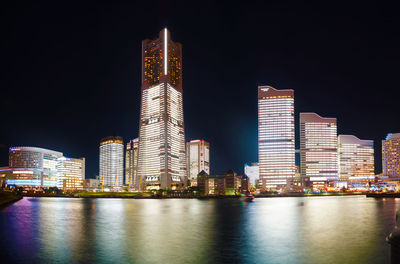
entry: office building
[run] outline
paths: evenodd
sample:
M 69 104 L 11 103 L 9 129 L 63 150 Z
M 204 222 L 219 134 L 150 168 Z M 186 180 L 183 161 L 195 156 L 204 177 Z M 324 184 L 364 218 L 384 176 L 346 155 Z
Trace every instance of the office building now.
M 141 102 L 139 130 L 139 149 L 137 173 L 139 178 L 139 189 L 176 189 L 184 186 L 185 182 L 186 163 L 185 152 L 185 137 L 184 128 L 182 82 L 182 48 L 181 44 L 172 41 L 168 30 L 164 29 L 159 33 L 159 37 L 153 40 L 147 39 L 142 41 L 142 73 Z
M 294 123 L 294 90 L 278 90 L 269 86 L 258 86 L 258 141 L 259 163 L 259 173 L 260 181 L 262 185 L 262 189 L 279 189 L 284 187 L 287 183 L 295 177 L 295 146 Z
M 104 188 L 112 190 L 117 190 L 121 188 L 123 184 L 123 166 L 124 146 L 122 137 L 115 136 L 106 137 L 101 140 L 99 149 L 100 155 L 100 159 L 99 166 L 100 164 L 99 172 L 100 182 Z
M 138 185 L 139 183 L 136 176 L 137 176 L 137 170 L 138 152 L 139 140 L 137 137 L 136 139 L 130 140 L 126 143 L 125 166 L 125 184 L 128 185 L 128 189 L 129 191 L 138 189 Z
M 323 187 L 328 182 L 336 181 L 338 178 L 338 167 L 337 144 L 337 123 L 336 118 L 324 118 L 314 113 L 300 113 L 300 150 L 301 172 L 301 177 L 306 179 L 313 183 L 314 186 Z
M 246 163 L 244 166 L 244 174 L 248 176 L 250 184 L 253 186 L 255 186 L 259 179 L 259 165 L 257 162 L 253 162 L 251 163 Z
M 57 187 L 57 162 L 58 158 L 62 157 L 63 153 L 42 148 L 21 146 L 22 147 L 13 147 L 9 148 L 9 167 L 1 171 L 6 175 L 6 184 L 29 187 Z
M 83 190 L 85 177 L 85 158 L 73 158 L 61 157 L 58 158 L 56 167 L 57 169 L 57 187 L 64 190 Z
M 197 176 L 201 171 L 205 171 L 208 174 L 210 174 L 210 143 L 203 140 L 192 140 L 189 142 L 187 142 L 186 146 L 187 168 L 187 173 L 189 181 L 191 186 L 197 186 Z
M 374 178 L 374 145 L 373 140 L 362 140 L 352 135 L 339 135 L 338 138 L 339 178 L 340 181 L 346 181 L 350 179 L 366 177 L 370 177 Z
M 393 134 L 391 133 L 387 135 L 386 139 L 382 141 L 382 148 L 383 176 L 387 176 L 390 178 L 400 178 L 400 133 L 397 133 Z

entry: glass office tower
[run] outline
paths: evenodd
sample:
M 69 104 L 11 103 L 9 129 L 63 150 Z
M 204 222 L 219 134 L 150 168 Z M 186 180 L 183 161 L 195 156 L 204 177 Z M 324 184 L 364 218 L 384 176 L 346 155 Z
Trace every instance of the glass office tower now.
M 259 176 L 263 189 L 278 189 L 284 187 L 290 181 L 294 179 L 295 175 L 295 146 L 294 123 L 294 90 L 278 90 L 269 86 L 258 86 L 258 139 L 259 161 Z
M 383 174 L 384 176 L 388 176 L 391 178 L 400 178 L 400 133 L 396 133 L 394 134 L 391 133 L 387 135 L 386 139 L 382 141 L 382 154 L 383 170 Z
M 138 189 L 142 190 L 147 189 L 176 189 L 185 185 L 186 160 L 185 155 L 185 140 L 183 110 L 182 79 L 182 48 L 181 44 L 172 41 L 168 30 L 164 29 L 159 33 L 159 37 L 153 40 L 147 39 L 142 41 L 142 75 L 141 104 L 139 130 L 139 149 L 137 173 L 139 178 Z
M 187 159 L 187 170 L 188 178 L 190 181 L 191 186 L 197 186 L 197 176 L 200 172 L 204 170 L 208 174 L 210 174 L 210 146 L 209 142 L 202 140 L 192 140 L 187 143 L 187 147 L 186 151 Z
M 122 187 L 123 183 L 123 166 L 124 148 L 123 141 L 122 137 L 114 136 L 109 136 L 111 137 L 106 137 L 101 140 L 99 149 L 100 151 L 100 172 L 99 170 L 100 183 L 106 188 L 117 190 Z

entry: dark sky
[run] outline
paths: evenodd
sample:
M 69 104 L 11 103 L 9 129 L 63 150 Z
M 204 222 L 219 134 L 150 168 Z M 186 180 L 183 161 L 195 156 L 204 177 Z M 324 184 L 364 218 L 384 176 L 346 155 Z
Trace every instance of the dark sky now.
M 398 7 L 386 1 L 347 3 L 321 1 L 317 4 L 291 3 L 283 1 L 245 2 L 239 6 L 233 2 L 185 1 L 181 3 L 170 1 L 142 1 L 138 3 L 112 4 L 91 4 L 54 1 L 37 3 L 15 2 L 0 9 L 1 21 L 2 66 L 1 93 L 0 165 L 7 165 L 8 147 L 20 145 L 42 147 L 60 151 L 70 157 L 87 157 L 87 177 L 94 177 L 98 172 L 98 143 L 103 136 L 120 135 L 126 140 L 137 137 L 140 102 L 141 66 L 141 41 L 146 38 L 156 38 L 161 29 L 168 26 L 173 40 L 183 44 L 183 82 L 186 139 L 205 139 L 211 142 L 211 173 L 222 173 L 231 168 L 242 174 L 244 162 L 257 161 L 257 84 L 270 85 L 278 89 L 295 89 L 296 132 L 298 136 L 298 117 L 300 112 L 315 112 L 325 117 L 338 117 L 338 134 L 353 134 L 362 139 L 373 139 L 375 143 L 376 172 L 381 172 L 381 141 L 388 132 L 400 132 L 399 84 L 400 40 L 400 14 Z

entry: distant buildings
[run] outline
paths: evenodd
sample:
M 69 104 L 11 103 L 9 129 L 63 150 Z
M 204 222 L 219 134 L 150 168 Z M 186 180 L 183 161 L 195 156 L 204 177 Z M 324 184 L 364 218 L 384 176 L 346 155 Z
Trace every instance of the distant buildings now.
M 184 186 L 185 170 L 186 165 L 185 148 L 182 84 L 182 48 L 181 44 L 172 41 L 168 30 L 164 29 L 159 34 L 159 38 L 153 40 L 147 39 L 142 41 L 142 74 L 141 105 L 139 125 L 139 146 L 138 167 L 137 172 L 140 179 L 140 189 L 175 189 Z
M 210 143 L 203 140 L 192 140 L 186 143 L 187 170 L 187 174 L 191 186 L 197 186 L 197 176 L 201 171 L 205 171 L 208 175 L 210 172 Z
M 244 166 L 244 174 L 248 176 L 249 177 L 249 181 L 252 186 L 256 186 L 256 184 L 259 180 L 259 165 L 257 162 L 253 162 L 249 164 L 247 162 Z
M 374 145 L 373 140 L 362 140 L 352 135 L 338 135 L 338 142 L 339 180 L 342 181 L 353 180 L 355 176 L 358 178 L 367 177 L 371 177 L 373 178 L 375 174 L 374 169 Z
M 324 118 L 314 113 L 300 113 L 300 148 L 301 170 L 301 176 L 303 179 L 308 180 L 313 184 L 313 188 L 316 189 L 323 187 L 328 182 L 335 182 L 338 178 L 338 167 L 337 144 L 337 129 L 336 118 Z
M 233 170 L 228 170 L 225 174 L 215 175 L 208 175 L 205 171 L 201 171 L 198 175 L 197 181 L 200 194 L 201 195 L 237 195 L 241 188 L 241 182 L 242 176 L 238 176 Z M 245 180 L 245 184 L 249 182 Z
M 57 186 L 57 162 L 58 158 L 62 157 L 63 153 L 42 148 L 34 147 L 11 147 L 9 150 L 9 166 L 6 184 L 11 185 L 39 187 L 53 187 Z
M 284 187 L 287 183 L 295 177 L 295 145 L 294 122 L 294 90 L 278 90 L 269 86 L 258 86 L 258 135 L 259 169 L 259 176 L 263 189 L 276 189 Z
M 137 178 L 137 166 L 138 154 L 139 138 L 135 138 L 137 139 L 129 140 L 126 145 L 125 160 L 125 182 L 128 186 L 128 190 L 132 190 L 133 189 L 137 190 L 138 189 L 139 181 Z
M 85 158 L 79 158 L 81 159 L 73 158 L 62 157 L 58 158 L 56 167 L 57 171 L 57 187 L 66 190 L 82 190 L 84 186 L 85 174 Z
M 11 147 L 9 150 L 9 167 L 0 169 L 0 173 L 6 177 L 5 184 L 34 188 L 47 187 L 57 187 L 66 190 L 71 190 L 82 189 L 85 176 L 85 158 L 77 159 L 64 157 L 63 153 L 38 147 Z
M 400 178 L 400 133 L 393 134 L 391 133 L 387 135 L 386 139 L 382 141 L 382 159 L 383 171 L 383 175 L 392 178 Z
M 122 137 L 115 136 L 106 137 L 102 139 L 101 138 L 99 150 L 100 154 L 100 160 L 99 164 L 100 170 L 99 175 L 100 179 L 100 183 L 105 187 L 111 188 L 115 190 L 121 188 L 123 184 L 123 172 L 124 146 Z

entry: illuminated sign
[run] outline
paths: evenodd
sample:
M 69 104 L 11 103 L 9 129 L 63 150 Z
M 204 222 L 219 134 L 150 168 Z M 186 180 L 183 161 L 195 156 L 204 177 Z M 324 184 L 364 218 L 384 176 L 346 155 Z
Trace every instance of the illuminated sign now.
M 13 171 L 13 174 L 33 174 L 33 171 Z

